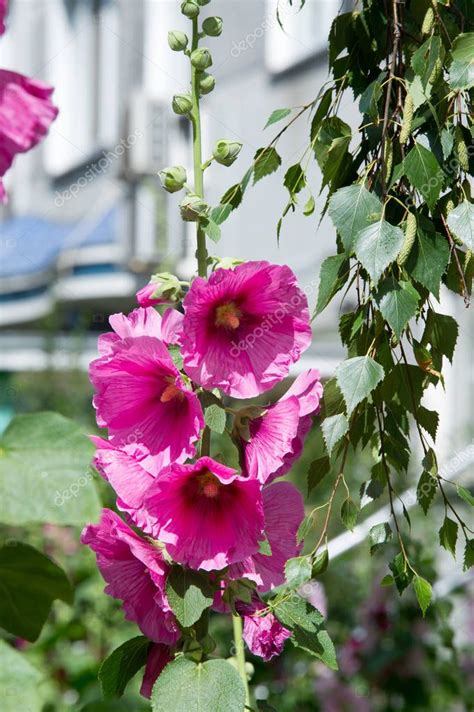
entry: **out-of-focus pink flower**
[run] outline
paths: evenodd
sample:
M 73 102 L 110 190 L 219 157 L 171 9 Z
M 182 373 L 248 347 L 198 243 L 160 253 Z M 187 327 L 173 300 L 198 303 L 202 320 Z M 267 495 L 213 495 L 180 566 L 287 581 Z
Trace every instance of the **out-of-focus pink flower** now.
M 265 533 L 271 549 L 271 555 L 267 556 L 262 553 L 258 553 L 230 567 L 229 574 L 234 579 L 245 577 L 256 582 L 258 590 L 264 592 L 285 582 L 284 568 L 287 560 L 298 555 L 301 550 L 301 545 L 297 543 L 296 537 L 298 529 L 304 517 L 304 505 L 302 496 L 293 484 L 286 482 L 277 482 L 263 488 L 263 502 L 265 521 Z
M 138 441 L 147 448 L 158 469 L 174 462 L 181 462 L 195 454 L 194 443 L 198 440 L 204 421 L 201 405 L 195 393 L 187 387 L 162 340 L 157 336 L 148 335 L 162 328 L 161 317 L 150 307 L 146 310 L 138 309 L 129 316 L 115 315 L 110 320 L 116 333 L 104 334 L 99 341 L 99 352 L 101 356 L 90 364 L 90 378 L 96 390 L 94 401 L 98 426 L 108 428 L 112 444 L 122 449 L 128 444 Z
M 311 416 L 318 412 L 323 390 L 318 370 L 311 369 L 299 375 L 285 395 L 276 403 L 270 406 L 259 416 L 248 421 L 248 438 L 241 437 L 240 440 L 244 455 L 245 469 L 249 476 L 258 478 L 262 482 L 284 475 L 289 471 L 294 461 L 300 457 L 303 449 L 304 439 L 311 426 Z
M 0 0 L 0 35 L 1 35 L 5 32 L 6 28 L 5 23 L 6 16 L 8 12 L 8 0 Z
M 267 661 L 281 654 L 286 640 L 291 636 L 291 632 L 282 625 L 272 613 L 267 613 L 264 615 L 258 615 L 259 611 L 265 610 L 265 605 L 256 598 L 251 605 L 239 604 L 239 611 L 243 616 L 243 637 L 251 652 Z
M 81 542 L 90 546 L 97 555 L 97 563 L 103 577 L 107 583 L 105 592 L 111 596 L 123 601 L 126 619 L 137 623 L 141 631 L 153 641 L 172 645 L 179 639 L 179 633 L 175 618 L 168 603 L 165 593 L 166 578 L 170 569 L 159 549 L 138 536 L 111 510 L 104 509 L 99 524 L 86 526 L 81 536 Z
M 311 335 L 307 298 L 297 285 L 295 275 L 287 266 L 273 265 L 265 261 L 241 263 L 232 269 L 218 269 L 207 279 L 195 278 L 184 300 L 185 314 L 183 324 L 182 350 L 185 370 L 192 380 L 208 389 L 218 387 L 231 396 L 243 398 L 253 397 L 269 389 L 287 376 L 291 364 L 298 360 L 301 354 L 310 345 Z
M 151 696 L 154 684 L 164 668 L 173 658 L 173 656 L 169 647 L 161 644 L 153 644 L 150 648 L 148 655 L 143 679 L 140 691 L 141 695 L 149 699 Z
M 39 80 L 28 78 L 18 73 L 0 69 L 0 179 L 5 175 L 17 154 L 28 151 L 38 144 L 47 132 L 52 121 L 57 117 L 58 110 L 53 104 L 50 99 L 53 89 Z M 5 188 L 0 184 L 0 198 L 4 203 L 6 199 Z M 5 8 L 0 6 L 0 23 L 2 27 Z
M 263 537 L 264 518 L 260 482 L 239 476 L 235 471 L 207 457 L 203 457 L 193 464 L 187 465 L 173 464 L 161 471 L 150 487 L 143 506 L 148 518 L 147 524 L 143 527 L 145 531 L 166 544 L 167 550 L 174 560 L 195 569 L 219 570 L 256 552 Z

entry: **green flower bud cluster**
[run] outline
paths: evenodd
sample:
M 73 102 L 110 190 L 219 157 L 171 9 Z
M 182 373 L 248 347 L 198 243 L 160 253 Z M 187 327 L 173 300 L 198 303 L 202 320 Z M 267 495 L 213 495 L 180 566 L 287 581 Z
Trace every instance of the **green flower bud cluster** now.
M 216 142 L 213 152 L 213 156 L 216 161 L 222 165 L 229 166 L 233 164 L 237 158 L 242 148 L 242 143 L 222 139 Z
M 159 176 L 164 189 L 171 193 L 179 192 L 184 186 L 187 180 L 187 176 L 185 168 L 182 166 L 174 166 L 165 168 L 159 172 Z
M 153 274 L 150 281 L 156 288 L 151 298 L 165 300 L 169 302 L 177 302 L 181 300 L 183 296 L 183 289 L 182 284 L 176 275 L 166 272 Z
M 204 199 L 193 193 L 189 193 L 180 203 L 180 211 L 182 219 L 187 222 L 197 222 L 202 218 L 206 217 L 210 207 Z

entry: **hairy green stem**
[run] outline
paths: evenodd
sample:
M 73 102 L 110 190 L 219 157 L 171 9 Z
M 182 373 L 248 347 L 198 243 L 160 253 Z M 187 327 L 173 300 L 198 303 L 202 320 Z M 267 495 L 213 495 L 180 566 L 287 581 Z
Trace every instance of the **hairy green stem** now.
M 235 652 L 238 668 L 245 690 L 245 696 L 246 706 L 250 707 L 250 697 L 248 681 L 245 666 L 245 655 L 243 637 L 243 631 L 242 620 L 240 616 L 236 614 L 233 614 L 233 625 Z
M 191 76 L 193 108 L 191 114 L 193 133 L 193 151 L 194 173 L 194 191 L 200 198 L 204 198 L 203 170 L 202 163 L 202 147 L 201 124 L 200 108 L 199 85 L 199 71 L 191 64 Z M 203 277 L 207 277 L 207 257 L 206 238 L 204 230 L 198 220 L 197 224 L 197 250 L 196 254 L 197 258 L 199 276 Z M 194 17 L 193 21 L 192 40 L 192 50 L 197 49 L 199 40 L 198 19 Z

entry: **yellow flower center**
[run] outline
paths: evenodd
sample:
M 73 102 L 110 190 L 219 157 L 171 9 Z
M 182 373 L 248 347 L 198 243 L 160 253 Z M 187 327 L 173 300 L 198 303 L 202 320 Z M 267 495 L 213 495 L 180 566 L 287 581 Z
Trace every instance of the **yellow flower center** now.
M 210 499 L 214 499 L 218 497 L 221 484 L 217 477 L 208 470 L 206 470 L 201 473 L 197 475 L 198 485 L 198 489 L 199 493 Z
M 228 329 L 235 330 L 240 326 L 240 318 L 242 317 L 242 313 L 233 301 L 225 304 L 221 305 L 216 308 L 215 321 L 216 326 Z
M 169 402 L 175 399 L 181 401 L 185 398 L 185 394 L 182 391 L 176 384 L 175 380 L 171 377 L 164 379 L 169 383 L 164 389 L 160 397 L 160 401 L 164 403 Z

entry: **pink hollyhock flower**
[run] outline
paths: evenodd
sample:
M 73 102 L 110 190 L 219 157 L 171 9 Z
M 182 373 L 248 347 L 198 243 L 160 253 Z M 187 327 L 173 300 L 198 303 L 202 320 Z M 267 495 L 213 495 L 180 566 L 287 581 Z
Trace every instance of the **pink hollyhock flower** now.
M 199 438 L 200 430 L 205 426 L 202 409 L 195 393 L 187 387 L 162 340 L 158 336 L 145 335 L 163 322 L 153 309 L 145 310 L 138 309 L 127 318 L 122 315 L 115 315 L 110 319 L 116 333 L 104 335 L 99 341 L 99 352 L 101 356 L 90 364 L 90 378 L 96 390 L 94 401 L 98 426 L 108 428 L 112 444 L 121 448 L 138 440 L 146 447 L 153 458 L 158 469 L 174 461 L 181 462 L 194 455 L 195 449 L 193 443 Z
M 28 151 L 38 144 L 47 132 L 51 123 L 57 116 L 58 110 L 52 103 L 50 99 L 53 89 L 39 80 L 30 79 L 18 73 L 0 69 L 0 197 L 5 203 L 6 195 L 1 179 L 11 166 L 16 154 Z M 0 24 L 3 28 L 3 17 L 5 13 L 5 3 L 0 8 Z
M 185 314 L 183 323 L 182 350 L 185 370 L 192 380 L 208 389 L 218 387 L 231 396 L 245 398 L 256 396 L 280 382 L 288 373 L 290 365 L 299 359 L 300 355 L 310 345 L 311 337 L 307 299 L 303 292 L 297 287 L 295 274 L 286 266 L 274 265 L 261 261 L 241 264 L 232 269 L 218 269 L 210 275 L 209 279 L 195 278 L 184 300 Z
M 158 284 L 150 282 L 136 292 L 136 297 L 138 304 L 142 307 L 149 307 L 158 304 L 163 304 L 168 302 L 169 300 L 165 299 L 162 297 L 154 297 Z
M 243 637 L 251 652 L 255 655 L 261 657 L 264 661 L 268 661 L 282 653 L 285 641 L 291 636 L 291 632 L 282 625 L 272 613 L 268 613 L 264 615 L 258 615 L 259 611 L 264 610 L 266 606 L 256 598 L 251 605 L 239 604 L 239 611 L 243 616 Z
M 144 531 L 166 543 L 168 552 L 174 560 L 195 569 L 220 570 L 232 563 L 243 559 L 258 551 L 263 535 L 264 518 L 260 482 L 240 476 L 235 471 L 207 457 L 203 457 L 193 464 L 185 465 L 173 464 L 161 471 L 150 487 L 143 505 L 149 519 Z
M 97 448 L 94 459 L 93 464 L 101 475 L 113 488 L 117 495 L 117 506 L 120 510 L 129 514 L 136 526 L 143 527 L 146 523 L 146 513 L 142 512 L 144 499 L 158 471 L 156 463 L 147 450 L 140 444 L 130 444 L 121 449 L 114 446 L 111 442 L 95 435 L 90 438 Z
M 145 668 L 144 676 L 140 690 L 141 695 L 149 699 L 151 696 L 154 684 L 164 668 L 173 658 L 173 656 L 169 647 L 161 644 L 153 644 L 150 648 Z
M 114 314 L 109 317 L 109 322 L 114 331 L 99 335 L 98 341 L 98 349 L 101 356 L 113 355 L 113 346 L 122 339 L 143 336 L 157 337 L 167 345 L 178 343 L 181 329 L 183 315 L 175 309 L 167 309 L 162 317 L 154 308 L 137 308 L 128 315 L 120 313 Z
M 0 0 L 0 35 L 1 35 L 5 32 L 6 28 L 5 23 L 5 19 L 8 12 L 8 0 Z
M 165 594 L 165 585 L 169 567 L 158 548 L 140 538 L 112 510 L 104 509 L 99 524 L 86 526 L 81 536 L 81 542 L 90 546 L 96 554 L 98 566 L 107 584 L 105 592 L 115 598 L 122 600 L 127 620 L 136 622 L 143 634 L 153 641 L 172 645 L 180 638 L 179 630 Z
M 267 408 L 263 414 L 248 421 L 248 432 L 240 440 L 244 456 L 245 470 L 249 476 L 258 478 L 262 483 L 288 473 L 293 463 L 301 456 L 305 437 L 311 427 L 312 415 L 318 412 L 323 391 L 319 371 L 311 369 L 299 375 L 284 396 L 275 404 Z
M 304 505 L 302 496 L 295 486 L 288 482 L 282 481 L 263 487 L 263 503 L 265 522 L 265 533 L 271 549 L 271 555 L 256 553 L 244 560 L 231 566 L 228 574 L 235 579 L 244 577 L 257 582 L 257 590 L 264 592 L 284 583 L 285 579 L 284 568 L 287 560 L 296 556 L 301 552 L 302 545 L 297 543 L 296 539 L 297 531 L 304 517 Z

